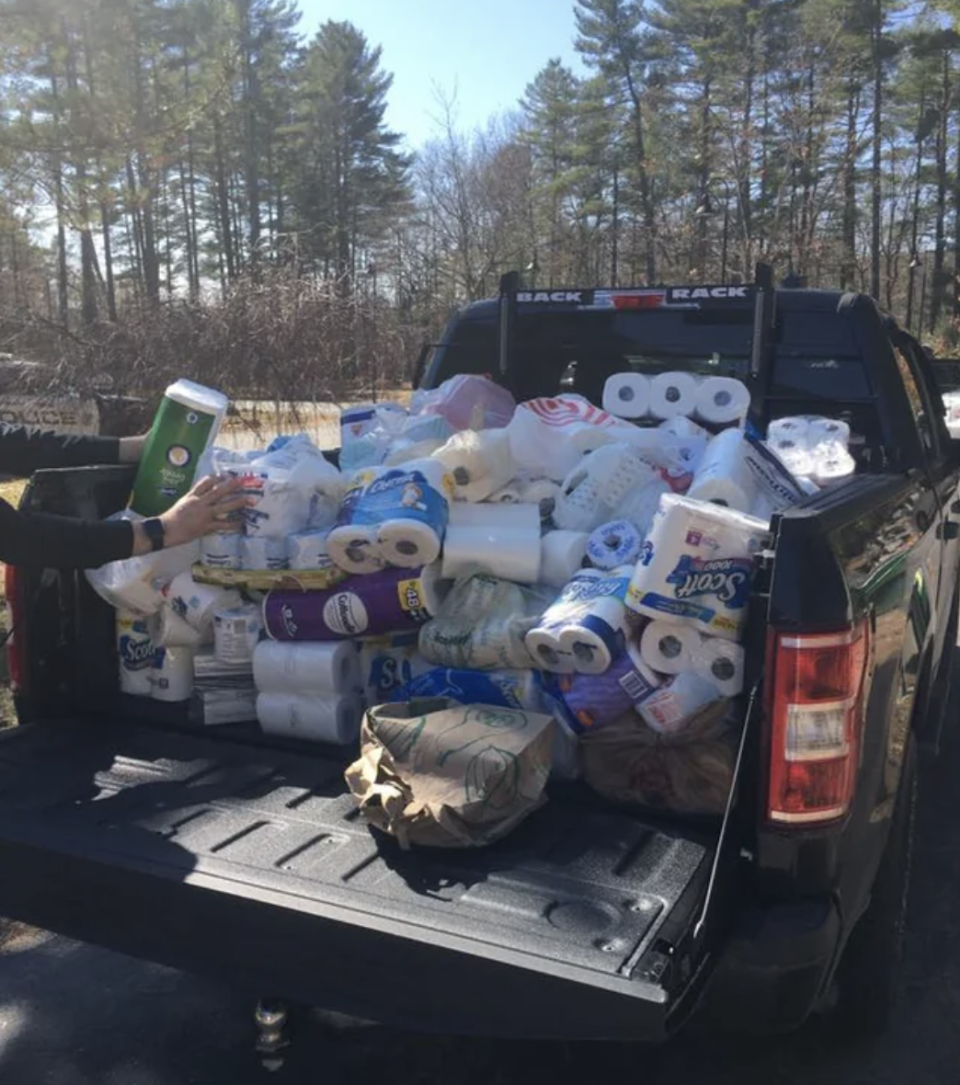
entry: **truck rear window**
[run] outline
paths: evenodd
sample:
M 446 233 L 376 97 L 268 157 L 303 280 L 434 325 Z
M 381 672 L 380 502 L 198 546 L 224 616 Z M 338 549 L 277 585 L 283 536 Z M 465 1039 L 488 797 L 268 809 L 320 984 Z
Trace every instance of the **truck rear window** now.
M 521 400 L 571 390 L 599 403 L 606 379 L 614 373 L 630 370 L 653 374 L 677 368 L 706 375 L 746 376 L 749 372 L 753 326 L 753 309 L 732 306 L 730 310 L 573 311 L 519 312 L 516 337 L 517 389 Z M 773 381 L 770 391 L 771 398 L 864 401 L 874 397 L 869 375 L 848 324 L 831 313 L 782 312 L 778 317 Z M 428 386 L 433 386 L 458 373 L 498 374 L 498 323 L 491 317 L 466 317 L 453 319 L 428 368 Z

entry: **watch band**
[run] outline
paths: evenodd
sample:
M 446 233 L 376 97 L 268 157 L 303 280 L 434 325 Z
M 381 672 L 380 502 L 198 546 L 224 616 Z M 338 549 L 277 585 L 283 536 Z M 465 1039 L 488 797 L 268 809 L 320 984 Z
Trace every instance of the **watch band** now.
M 158 518 L 151 518 L 143 521 L 143 528 L 150 542 L 154 552 L 162 550 L 165 545 L 165 532 L 163 522 Z

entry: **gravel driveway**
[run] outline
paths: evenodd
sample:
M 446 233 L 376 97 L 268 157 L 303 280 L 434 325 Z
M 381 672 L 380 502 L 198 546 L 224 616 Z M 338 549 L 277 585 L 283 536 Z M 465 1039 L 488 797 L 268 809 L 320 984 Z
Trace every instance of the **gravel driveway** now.
M 955 696 L 950 717 L 956 726 L 939 760 L 924 767 L 917 861 L 913 886 L 906 983 L 900 1020 L 882 1041 L 851 1047 L 828 1042 L 815 1025 L 792 1037 L 719 1043 L 689 1037 L 659 1050 L 627 1045 L 579 1045 L 434 1039 L 371 1028 L 342 1028 L 321 1019 L 305 1023 L 284 1070 L 271 1079 L 252 1055 L 251 1008 L 247 1000 L 215 984 L 37 932 L 13 929 L 0 949 L 0 1080 L 17 1085 L 248 1085 L 267 1080 L 300 1083 L 430 1082 L 439 1085 L 510 1085 L 533 1082 L 638 1082 L 644 1085 L 675 1085 L 679 1081 L 708 1085 L 900 1085 L 909 1080 L 931 1085 L 955 1085 L 960 1079 L 960 821 L 954 801 L 960 754 L 960 696 Z

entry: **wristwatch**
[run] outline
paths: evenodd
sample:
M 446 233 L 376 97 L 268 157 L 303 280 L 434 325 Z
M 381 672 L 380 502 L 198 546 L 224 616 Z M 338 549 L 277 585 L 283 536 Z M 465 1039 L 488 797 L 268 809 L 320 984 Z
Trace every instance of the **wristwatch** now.
M 162 521 L 158 518 L 151 518 L 143 521 L 143 528 L 146 535 L 150 542 L 154 552 L 162 550 L 165 545 L 165 530 Z

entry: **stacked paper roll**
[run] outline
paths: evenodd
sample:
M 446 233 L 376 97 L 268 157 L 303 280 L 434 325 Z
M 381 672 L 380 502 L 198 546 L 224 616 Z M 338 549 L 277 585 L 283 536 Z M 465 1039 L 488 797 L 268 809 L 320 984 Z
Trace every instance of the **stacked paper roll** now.
M 691 416 L 696 409 L 698 383 L 695 377 L 686 372 L 669 372 L 660 374 L 651 380 L 650 393 L 649 413 L 655 418 L 663 420 L 679 416 Z
M 319 693 L 352 695 L 362 688 L 362 680 L 359 656 L 353 644 L 348 642 L 290 644 L 269 641 L 263 641 L 257 645 L 253 655 L 253 673 L 257 691 L 302 694 Z
M 201 563 L 209 567 L 237 570 L 242 567 L 241 552 L 242 537 L 238 531 L 229 533 L 217 533 L 204 537 L 201 543 Z
M 449 525 L 445 542 L 442 568 L 444 578 L 454 579 L 476 566 L 485 569 L 497 577 L 522 583 L 536 583 L 540 577 L 541 535 L 539 509 L 531 504 L 478 505 L 457 503 L 451 508 Z
M 152 692 L 152 675 L 153 659 L 156 649 L 147 620 L 131 613 L 118 611 L 116 617 L 116 629 L 119 664 L 120 688 L 123 693 L 134 696 L 150 697 Z
M 279 571 L 289 568 L 288 545 L 287 539 L 270 536 L 257 535 L 243 537 L 241 545 L 241 563 L 243 569 L 254 571 Z
M 714 437 L 710 442 L 695 474 L 687 496 L 698 500 L 729 507 L 744 513 L 750 513 L 757 503 L 758 492 L 754 477 L 746 461 L 747 439 L 739 429 L 728 429 Z
M 154 654 L 151 675 L 151 696 L 154 700 L 171 703 L 180 703 L 190 699 L 194 687 L 193 650 L 188 648 L 165 648 L 158 648 Z
M 169 604 L 165 604 L 149 621 L 149 625 L 154 643 L 159 646 L 168 647 L 182 647 L 196 649 L 212 642 L 213 636 L 212 627 L 208 626 L 202 631 L 196 629 L 179 616 Z
M 627 605 L 639 614 L 655 618 L 671 617 L 692 623 L 703 633 L 738 641 L 745 621 L 753 569 L 753 559 L 770 529 L 767 523 L 726 508 L 670 494 L 665 496 L 644 547 L 644 558 L 636 567 L 627 597 Z
M 643 659 L 650 668 L 659 673 L 669 675 L 676 675 L 693 669 L 693 660 L 701 640 L 700 634 L 690 625 L 664 620 L 654 620 L 647 625 L 642 634 L 640 644 L 640 652 Z
M 202 633 L 207 633 L 212 626 L 215 611 L 220 608 L 239 605 L 241 600 L 238 592 L 203 584 L 196 583 L 189 571 L 176 576 L 164 592 L 165 601 L 172 609 L 174 613 L 194 629 Z
M 708 377 L 701 381 L 696 391 L 695 406 L 696 417 L 708 423 L 716 425 L 725 425 L 741 422 L 748 414 L 751 401 L 749 390 L 741 381 L 726 377 Z
M 693 657 L 694 673 L 714 685 L 723 697 L 734 697 L 741 693 L 744 683 L 745 650 L 742 646 L 719 638 L 703 637 L 697 646 Z
M 619 373 L 608 378 L 605 384 L 603 396 L 603 408 L 612 414 L 624 419 L 639 419 L 648 414 L 651 397 L 651 388 L 650 381 L 645 375 L 637 373 Z
M 540 582 L 558 588 L 565 586 L 583 565 L 589 538 L 588 533 L 559 530 L 553 530 L 544 535 L 541 541 L 541 561 Z
M 326 569 L 334 567 L 329 555 L 327 545 L 328 531 L 320 530 L 315 530 L 294 534 L 288 541 L 289 563 L 291 569 L 300 571 Z
M 216 658 L 225 664 L 247 664 L 252 662 L 255 648 L 263 631 L 263 625 L 260 606 L 250 603 L 243 603 L 236 606 L 217 609 L 214 616 L 214 638 Z
M 257 717 L 264 733 L 280 737 L 338 745 L 352 745 L 359 737 L 363 711 L 359 697 L 314 695 L 272 692 L 260 694 L 257 699 Z

